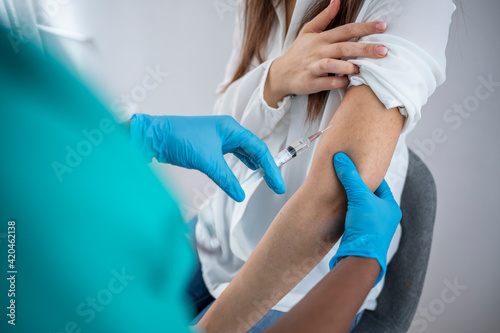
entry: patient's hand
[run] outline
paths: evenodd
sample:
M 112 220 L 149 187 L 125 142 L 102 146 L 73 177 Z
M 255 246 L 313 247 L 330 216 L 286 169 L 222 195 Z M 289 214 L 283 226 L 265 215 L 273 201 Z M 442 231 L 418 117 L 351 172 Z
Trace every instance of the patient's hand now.
M 292 94 L 303 95 L 313 94 L 322 91 L 344 88 L 348 86 L 349 82 L 347 76 L 329 76 L 329 74 L 359 74 L 359 68 L 353 64 L 339 58 L 352 57 L 384 58 L 388 49 L 381 45 L 347 42 L 351 39 L 385 32 L 387 25 L 383 22 L 356 23 L 348 24 L 327 31 L 323 31 L 338 13 L 340 1 L 335 1 L 303 28 L 289 50 L 282 56 L 276 59 L 271 66 L 264 90 L 264 98 L 270 106 L 277 107 L 277 103 L 285 97 Z

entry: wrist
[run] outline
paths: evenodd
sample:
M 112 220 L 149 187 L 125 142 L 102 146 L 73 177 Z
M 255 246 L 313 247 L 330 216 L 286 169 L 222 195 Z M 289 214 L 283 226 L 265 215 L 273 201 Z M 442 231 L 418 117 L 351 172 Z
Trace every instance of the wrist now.
M 356 264 L 356 266 L 366 266 L 363 268 L 369 269 L 374 272 L 376 272 L 376 276 L 378 277 L 381 268 L 379 263 L 376 258 L 356 256 L 352 255 L 353 256 L 346 256 L 342 258 L 340 258 L 338 263 L 340 264 L 342 261 L 342 265 L 351 264 L 357 263 Z
M 344 258 L 353 257 L 370 258 L 376 260 L 380 267 L 380 274 L 377 283 L 381 280 L 387 268 L 387 258 L 388 246 L 385 244 L 381 244 L 378 237 L 374 235 L 366 235 L 352 234 L 347 231 L 344 234 L 337 252 L 330 262 L 330 267 L 331 269 Z
M 347 256 L 338 261 L 337 267 L 341 268 L 341 267 L 345 268 L 349 267 L 353 270 L 359 273 L 355 275 L 357 279 L 365 279 L 369 280 L 369 284 L 374 285 L 379 278 L 382 271 L 382 269 L 377 259 L 368 257 L 354 256 Z
M 270 107 L 277 108 L 279 102 L 285 98 L 290 93 L 286 86 L 285 86 L 288 81 L 284 78 L 282 73 L 281 66 L 282 59 L 283 58 L 279 57 L 272 62 L 270 66 L 264 87 L 264 99 Z

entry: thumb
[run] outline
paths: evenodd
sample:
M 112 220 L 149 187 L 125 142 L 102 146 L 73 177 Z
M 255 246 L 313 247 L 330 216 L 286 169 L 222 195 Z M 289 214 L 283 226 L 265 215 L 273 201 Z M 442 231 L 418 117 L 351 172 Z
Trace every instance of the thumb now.
M 242 202 L 245 198 L 245 194 L 239 182 L 236 177 L 231 170 L 224 159 L 221 154 L 221 157 L 214 162 L 211 167 L 210 171 L 206 173 L 220 188 L 234 200 L 238 202 Z
M 334 19 L 338 12 L 340 7 L 340 0 L 332 0 L 330 4 L 319 14 L 307 24 L 303 27 L 303 32 L 316 33 L 323 32 L 333 19 Z
M 359 174 L 354 164 L 346 154 L 342 153 L 337 153 L 334 158 L 334 165 L 336 173 L 338 178 L 342 184 L 346 192 L 348 201 L 351 201 L 351 199 L 356 199 L 353 197 L 361 192 L 367 192 L 371 194 L 373 193 L 370 190 L 366 185 Z
M 375 196 L 376 195 L 380 198 L 385 200 L 390 199 L 394 199 L 393 194 L 389 186 L 385 180 L 385 178 L 375 192 Z

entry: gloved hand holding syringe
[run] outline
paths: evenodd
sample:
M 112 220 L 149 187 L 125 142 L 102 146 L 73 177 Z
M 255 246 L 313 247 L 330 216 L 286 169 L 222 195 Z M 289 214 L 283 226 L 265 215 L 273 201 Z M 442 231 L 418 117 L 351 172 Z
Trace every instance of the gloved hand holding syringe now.
M 201 207 L 199 220 L 204 227 L 205 232 L 201 232 L 201 229 L 197 228 L 196 233 L 197 249 L 207 253 L 214 253 L 220 250 L 220 244 L 216 235 L 213 217 L 209 214 L 201 216 L 205 210 Z M 311 143 L 317 139 L 327 130 L 332 126 L 330 126 L 325 129 L 305 138 L 300 139 L 288 146 L 274 157 L 275 164 L 280 167 L 302 153 L 309 148 Z M 241 184 L 242 188 L 262 178 L 265 174 L 264 169 L 260 168 L 255 171 L 246 179 Z
M 274 155 L 274 160 L 277 166 L 280 167 L 302 153 L 303 152 L 308 149 L 310 144 L 318 138 L 327 130 L 332 126 L 329 127 L 310 136 L 309 137 L 300 139 L 293 143 L 283 150 L 279 152 L 275 157 Z M 244 187 L 262 178 L 265 174 L 263 169 L 261 167 L 255 171 L 247 178 L 241 183 L 241 186 Z

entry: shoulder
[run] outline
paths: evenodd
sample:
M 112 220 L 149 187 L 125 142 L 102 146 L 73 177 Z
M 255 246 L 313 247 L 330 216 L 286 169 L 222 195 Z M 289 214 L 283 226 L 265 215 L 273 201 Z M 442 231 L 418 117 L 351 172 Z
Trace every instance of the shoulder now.
M 443 17 L 452 14 L 456 7 L 453 0 L 378 0 L 365 0 L 359 13 L 357 21 L 370 21 L 375 19 L 387 21 L 389 23 L 392 21 L 402 17 L 404 18 L 408 16 L 419 17 L 427 17 L 426 22 L 429 18 L 429 14 L 431 17 Z

